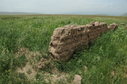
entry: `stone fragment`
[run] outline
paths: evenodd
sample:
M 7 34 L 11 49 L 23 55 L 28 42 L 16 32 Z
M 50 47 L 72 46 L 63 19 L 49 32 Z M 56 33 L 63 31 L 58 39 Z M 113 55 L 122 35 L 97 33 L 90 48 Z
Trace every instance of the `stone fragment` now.
M 119 26 L 115 23 L 111 24 L 108 26 L 108 29 L 112 30 L 116 30 L 118 27 Z
M 76 75 L 75 74 L 74 79 L 72 83 L 73 84 L 81 84 L 82 77 L 80 75 Z

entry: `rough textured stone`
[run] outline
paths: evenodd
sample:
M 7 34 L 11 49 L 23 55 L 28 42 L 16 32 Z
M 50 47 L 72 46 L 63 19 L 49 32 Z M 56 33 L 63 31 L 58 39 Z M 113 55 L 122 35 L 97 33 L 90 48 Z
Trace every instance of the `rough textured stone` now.
M 80 75 L 76 75 L 75 74 L 74 79 L 72 83 L 73 84 L 81 84 L 82 77 Z
M 115 23 L 111 24 L 107 27 L 112 30 L 116 30 L 118 27 L 119 26 Z
M 114 30 L 119 26 L 116 24 L 112 24 L 108 26 L 106 23 L 102 22 L 95 22 L 90 24 L 77 26 L 75 25 L 69 25 L 64 27 L 58 28 L 55 29 L 51 38 L 51 41 L 49 47 L 49 51 L 52 57 L 54 57 L 56 59 L 63 61 L 65 61 L 71 58 L 71 57 L 75 51 L 88 46 L 91 42 L 95 42 L 93 41 L 97 39 L 97 37 L 98 37 L 103 33 L 108 31 L 109 30 Z

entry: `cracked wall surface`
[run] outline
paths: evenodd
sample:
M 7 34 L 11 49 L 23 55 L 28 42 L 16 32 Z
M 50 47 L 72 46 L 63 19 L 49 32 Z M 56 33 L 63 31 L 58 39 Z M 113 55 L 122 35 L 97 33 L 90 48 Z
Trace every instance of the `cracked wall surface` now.
M 49 47 L 49 52 L 53 58 L 54 58 L 61 61 L 66 61 L 70 59 L 75 51 L 78 50 L 79 50 L 88 46 L 89 46 L 90 43 L 94 42 L 94 40 L 95 40 L 105 32 L 109 31 L 110 30 L 115 30 L 118 26 L 118 25 L 114 23 L 109 25 L 105 24 L 107 23 L 101 22 L 95 22 L 90 24 L 84 25 L 78 25 L 80 26 L 74 25 L 68 25 L 60 28 L 56 28 L 53 33 Z

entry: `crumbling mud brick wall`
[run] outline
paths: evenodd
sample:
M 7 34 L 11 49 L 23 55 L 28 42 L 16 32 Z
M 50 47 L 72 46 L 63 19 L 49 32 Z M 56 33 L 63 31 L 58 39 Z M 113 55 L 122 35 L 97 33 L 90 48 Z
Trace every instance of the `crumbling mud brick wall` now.
M 95 42 L 93 41 L 97 39 L 97 37 L 98 37 L 103 34 L 103 33 L 108 31 L 111 30 L 115 30 L 118 26 L 116 24 L 112 24 L 108 26 L 106 23 L 102 22 L 95 22 L 90 24 L 78 26 L 72 25 L 65 26 L 60 28 L 56 28 L 53 33 L 49 47 L 49 52 L 53 58 L 54 58 L 61 61 L 66 61 L 71 58 L 74 52 L 79 49 L 87 47 L 90 43 Z

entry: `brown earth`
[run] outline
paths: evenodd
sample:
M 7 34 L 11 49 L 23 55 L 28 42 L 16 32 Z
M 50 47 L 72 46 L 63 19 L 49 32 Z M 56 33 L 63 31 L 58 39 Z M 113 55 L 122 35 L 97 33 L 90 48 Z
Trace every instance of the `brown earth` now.
M 58 60 L 62 61 L 66 61 L 70 59 L 75 51 L 76 51 L 89 46 L 92 43 L 101 35 L 105 32 L 109 31 L 110 30 L 115 30 L 118 26 L 118 25 L 114 23 L 109 25 L 109 27 L 106 23 L 102 22 L 95 22 L 90 24 L 77 26 L 75 25 L 70 25 L 59 28 L 57 28 L 55 29 L 51 38 L 51 41 L 49 47 L 49 51 L 52 57 Z

